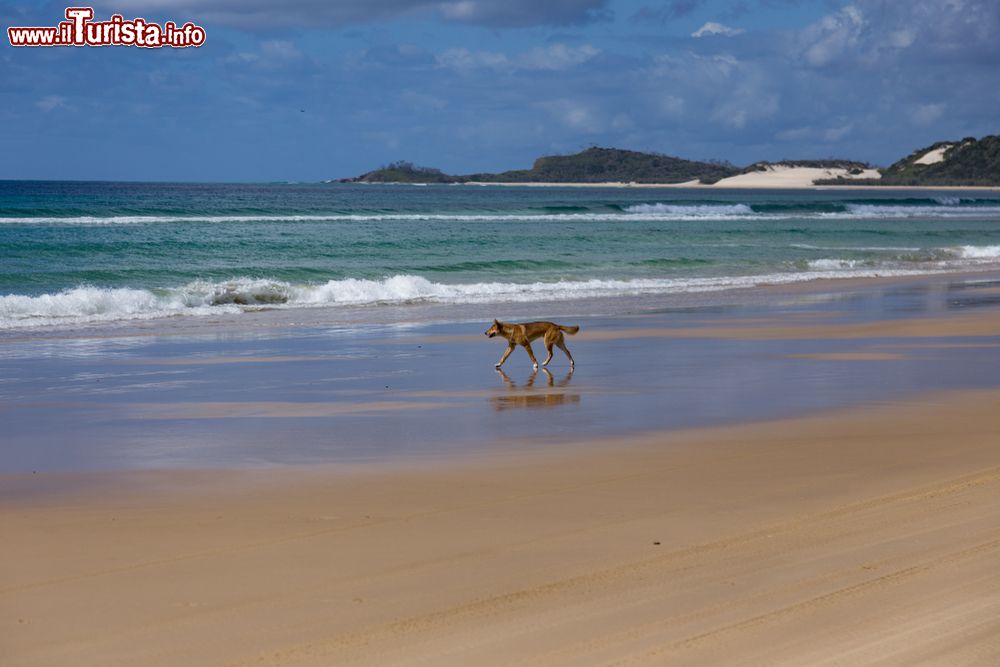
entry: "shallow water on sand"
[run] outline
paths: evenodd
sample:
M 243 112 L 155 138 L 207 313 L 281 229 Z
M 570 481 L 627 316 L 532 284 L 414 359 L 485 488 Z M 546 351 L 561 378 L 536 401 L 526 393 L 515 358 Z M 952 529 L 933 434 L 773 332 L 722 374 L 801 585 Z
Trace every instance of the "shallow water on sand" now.
M 453 460 L 467 454 L 564 447 L 589 437 L 767 419 L 851 405 L 875 403 L 929 391 L 997 386 L 998 336 L 896 336 L 877 333 L 846 338 L 822 334 L 839 326 L 867 322 L 999 312 L 995 282 L 934 278 L 829 290 L 757 291 L 754 299 L 656 308 L 630 316 L 578 317 L 564 312 L 561 321 L 582 326 L 582 334 L 566 339 L 578 363 L 574 373 L 558 350 L 549 369 L 533 372 L 524 351 L 516 349 L 501 374 L 492 368 L 504 345 L 481 335 L 489 320 L 443 324 L 329 326 L 280 323 L 258 329 L 203 327 L 167 336 L 90 330 L 86 336 L 30 336 L 6 339 L 0 349 L 0 402 L 4 422 L 0 472 L 416 462 Z M 762 328 L 794 332 L 780 337 L 752 334 Z

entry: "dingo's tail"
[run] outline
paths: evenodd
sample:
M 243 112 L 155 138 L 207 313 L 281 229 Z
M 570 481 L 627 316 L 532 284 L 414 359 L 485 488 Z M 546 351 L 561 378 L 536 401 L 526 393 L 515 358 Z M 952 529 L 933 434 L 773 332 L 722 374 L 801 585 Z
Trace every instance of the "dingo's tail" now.
M 580 327 L 578 326 L 565 326 L 559 325 L 559 328 L 570 335 L 575 335 L 579 331 Z

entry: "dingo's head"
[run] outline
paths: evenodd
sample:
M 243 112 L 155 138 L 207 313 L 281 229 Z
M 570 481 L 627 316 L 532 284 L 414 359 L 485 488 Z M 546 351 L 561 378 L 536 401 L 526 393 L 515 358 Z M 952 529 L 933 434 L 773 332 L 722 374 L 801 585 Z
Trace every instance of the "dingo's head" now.
M 486 336 L 491 338 L 501 333 L 501 324 L 498 320 L 494 320 L 492 326 L 486 331 L 484 333 Z

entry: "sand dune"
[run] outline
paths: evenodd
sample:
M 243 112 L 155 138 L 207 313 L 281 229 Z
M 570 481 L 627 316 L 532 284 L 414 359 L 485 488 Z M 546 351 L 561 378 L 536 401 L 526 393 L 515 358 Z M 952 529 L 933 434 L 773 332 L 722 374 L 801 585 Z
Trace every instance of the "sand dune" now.
M 928 151 L 918 159 L 914 161 L 915 164 L 928 165 L 935 164 L 944 161 L 944 153 L 954 145 L 952 144 L 947 144 L 938 148 Z
M 841 178 L 850 180 L 863 179 L 880 179 L 882 174 L 876 169 L 867 169 L 858 174 L 852 174 L 846 169 L 830 169 L 803 167 L 792 167 L 781 165 L 770 165 L 763 170 L 741 174 L 720 180 L 710 187 L 723 188 L 813 188 L 816 180 Z

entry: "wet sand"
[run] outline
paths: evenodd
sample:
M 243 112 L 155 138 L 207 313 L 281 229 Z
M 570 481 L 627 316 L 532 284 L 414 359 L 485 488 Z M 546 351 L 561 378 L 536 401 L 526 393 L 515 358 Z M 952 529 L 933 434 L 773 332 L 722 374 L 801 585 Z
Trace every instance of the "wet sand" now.
M 980 337 L 998 335 L 997 319 L 993 313 L 975 313 L 964 315 L 952 315 L 945 317 L 881 320 L 859 323 L 828 322 L 805 325 L 784 321 L 780 318 L 755 321 L 751 327 L 740 321 L 730 321 L 721 326 L 679 326 L 650 328 L 634 327 L 581 332 L 575 340 L 591 342 L 648 338 L 706 338 L 752 340 L 784 340 L 807 339 L 835 340 L 889 338 L 924 338 L 957 336 Z M 420 337 L 415 339 L 422 343 L 467 343 L 479 340 L 478 336 L 439 335 L 431 337 Z
M 238 336 L 16 341 L 3 347 L 0 391 L 7 443 L 0 455 L 0 647 L 4 665 L 216 665 L 993 664 L 1000 661 L 1000 377 L 1000 308 L 981 284 L 865 284 L 831 299 L 796 290 L 763 307 L 683 310 L 610 318 L 586 318 L 582 334 L 569 340 L 579 369 L 531 373 L 520 350 L 499 375 L 490 367 L 502 350 L 470 323 L 357 332 L 310 330 Z
M 454 309 L 419 307 L 395 313 L 404 322 L 358 325 L 353 310 L 343 322 L 327 310 L 247 313 L 242 320 L 174 322 L 136 326 L 0 338 L 0 408 L 7 418 L 0 472 L 180 468 L 449 461 L 541 437 L 557 448 L 577 440 L 783 417 L 927 392 L 995 387 L 998 379 L 989 362 L 997 345 L 1000 274 L 980 273 L 867 280 L 851 279 L 719 293 L 557 304 L 530 304 Z M 526 355 L 518 349 L 499 376 L 492 368 L 504 345 L 481 335 L 489 320 L 454 320 L 486 313 L 509 320 L 549 318 L 584 327 L 568 343 L 580 362 L 573 373 L 558 350 L 549 372 L 532 373 Z M 611 315 L 580 315 L 613 307 Z

